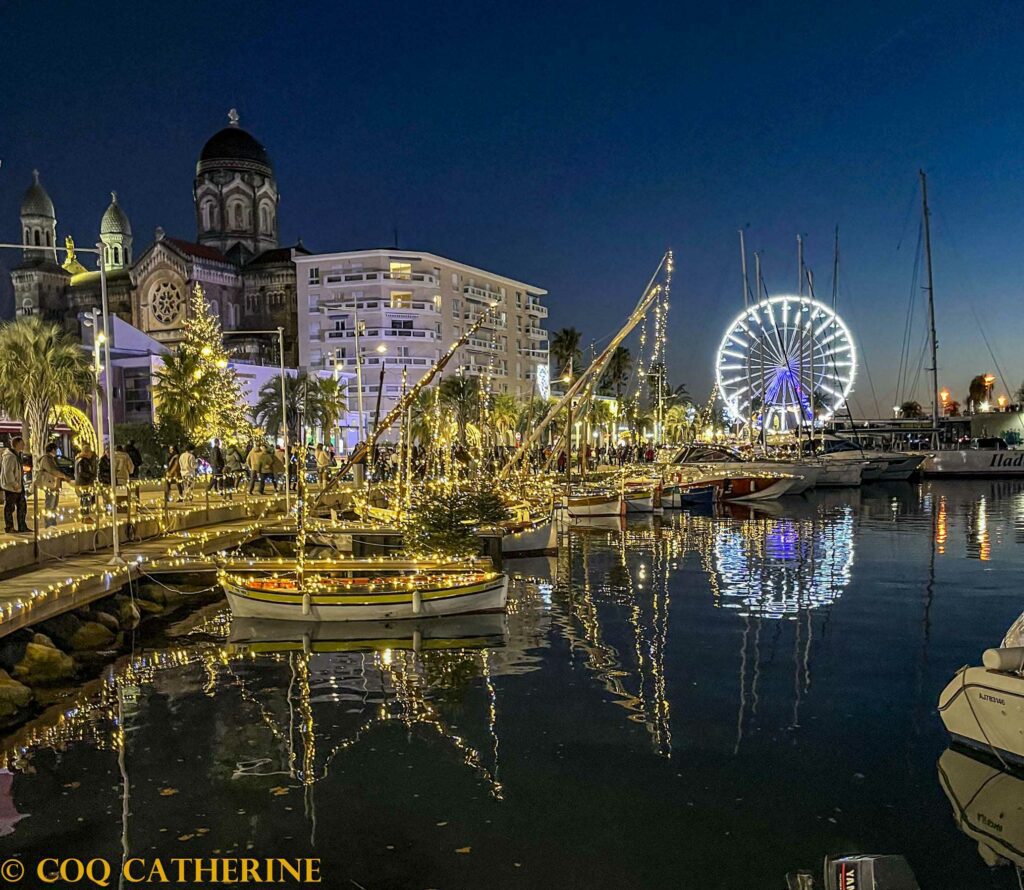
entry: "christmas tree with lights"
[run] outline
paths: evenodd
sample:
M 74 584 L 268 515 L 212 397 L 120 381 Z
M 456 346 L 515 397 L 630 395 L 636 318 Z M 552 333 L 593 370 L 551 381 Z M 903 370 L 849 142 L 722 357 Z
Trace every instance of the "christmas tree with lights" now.
M 165 357 L 164 366 L 157 374 L 156 396 L 158 416 L 161 424 L 171 423 L 180 427 L 193 443 L 197 444 L 220 438 L 226 442 L 241 442 L 248 438 L 251 429 L 240 384 L 225 349 L 219 320 L 212 314 L 201 285 L 197 282 L 192 292 L 182 340 L 174 353 Z

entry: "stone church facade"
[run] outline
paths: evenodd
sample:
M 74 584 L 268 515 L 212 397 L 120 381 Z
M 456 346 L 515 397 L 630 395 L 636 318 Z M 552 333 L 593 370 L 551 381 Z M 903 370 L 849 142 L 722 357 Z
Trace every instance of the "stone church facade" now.
M 182 339 L 188 304 L 188 295 L 196 282 L 202 285 L 211 309 L 219 316 L 223 331 L 242 334 L 228 339 L 227 345 L 239 358 L 256 363 L 277 363 L 277 336 L 243 334 L 248 331 L 285 329 L 285 363 L 295 368 L 298 359 L 296 276 L 293 255 L 309 253 L 303 246 L 281 247 L 278 236 L 278 191 L 272 163 L 264 147 L 239 125 L 238 115 L 232 109 L 228 126 L 214 134 L 202 148 L 192 186 L 197 228 L 195 241 L 171 237 L 158 228 L 154 242 L 135 258 L 130 221 L 115 193 L 99 224 L 107 276 L 109 310 L 162 343 L 172 345 Z M 36 173 L 21 203 L 22 262 L 11 272 L 17 314 L 42 316 L 78 332 L 80 315 L 101 306 L 100 273 L 81 264 L 69 239 L 59 254 L 55 206 Z

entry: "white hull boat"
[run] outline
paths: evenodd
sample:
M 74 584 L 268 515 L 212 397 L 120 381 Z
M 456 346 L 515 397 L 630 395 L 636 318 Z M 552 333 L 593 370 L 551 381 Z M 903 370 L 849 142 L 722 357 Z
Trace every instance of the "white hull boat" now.
M 864 462 L 858 461 L 823 461 L 821 465 L 821 473 L 817 482 L 817 487 L 855 487 L 861 485 L 864 467 Z
M 382 621 L 443 616 L 502 610 L 506 606 L 508 581 L 507 575 L 470 565 L 443 565 L 371 559 L 340 561 L 329 569 L 271 570 L 263 568 L 221 569 L 218 577 L 235 617 L 298 621 Z
M 1024 767 L 1024 646 L 986 650 L 982 667 L 963 667 L 940 695 L 938 711 L 946 729 L 956 741 L 987 753 L 1003 761 Z
M 655 511 L 654 502 L 654 496 L 653 492 L 631 492 L 627 490 L 624 497 L 626 512 L 630 514 L 637 513 L 652 513 Z
M 930 477 L 977 477 L 1024 478 L 1024 451 L 985 449 L 972 449 L 968 450 L 942 450 L 930 455 L 922 467 L 923 475 Z
M 567 511 L 570 519 L 584 519 L 592 517 L 625 516 L 626 511 L 626 503 L 622 496 L 618 493 L 611 494 L 605 493 L 570 495 L 567 499 Z
M 503 556 L 512 557 L 521 553 L 537 553 L 557 549 L 558 544 L 556 524 L 551 518 L 522 528 L 518 528 L 510 531 L 502 537 L 501 543 Z

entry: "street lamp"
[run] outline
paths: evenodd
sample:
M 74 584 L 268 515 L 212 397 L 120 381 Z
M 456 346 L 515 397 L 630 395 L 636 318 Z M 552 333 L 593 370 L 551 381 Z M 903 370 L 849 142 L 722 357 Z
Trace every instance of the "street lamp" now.
M 387 352 L 388 348 L 385 344 L 381 343 L 376 347 L 376 351 L 380 357 L 379 359 L 380 367 L 378 391 L 376 402 L 374 424 L 373 429 L 376 437 L 379 421 L 379 417 L 381 405 L 381 399 L 384 386 L 386 363 L 384 356 Z
M 78 252 L 95 254 L 98 258 L 98 268 L 100 273 L 102 328 L 104 348 L 104 370 L 107 384 L 106 389 L 106 411 L 107 415 L 109 459 L 111 467 L 110 478 L 110 493 L 112 516 L 112 542 L 113 556 L 110 564 L 121 564 L 117 510 L 115 459 L 115 444 L 113 402 L 113 382 L 111 366 L 111 344 L 105 256 L 103 242 L 98 242 L 94 248 L 77 247 Z M 24 250 L 32 246 L 23 244 L 0 243 L 0 249 L 9 249 Z M 38 541 L 38 515 L 34 515 L 35 536 Z M 101 439 L 98 446 L 102 448 L 103 444 Z M 57 250 L 55 246 L 46 249 Z M 37 470 L 33 466 L 33 476 Z

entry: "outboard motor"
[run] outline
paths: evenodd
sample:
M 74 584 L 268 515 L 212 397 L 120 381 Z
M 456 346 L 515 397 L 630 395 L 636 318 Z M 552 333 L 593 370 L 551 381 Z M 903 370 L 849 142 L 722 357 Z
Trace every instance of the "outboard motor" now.
M 824 883 L 818 884 L 809 872 L 800 872 L 787 875 L 787 890 L 922 890 L 904 857 L 893 855 L 869 855 L 865 854 L 833 858 L 827 856 L 824 867 Z

